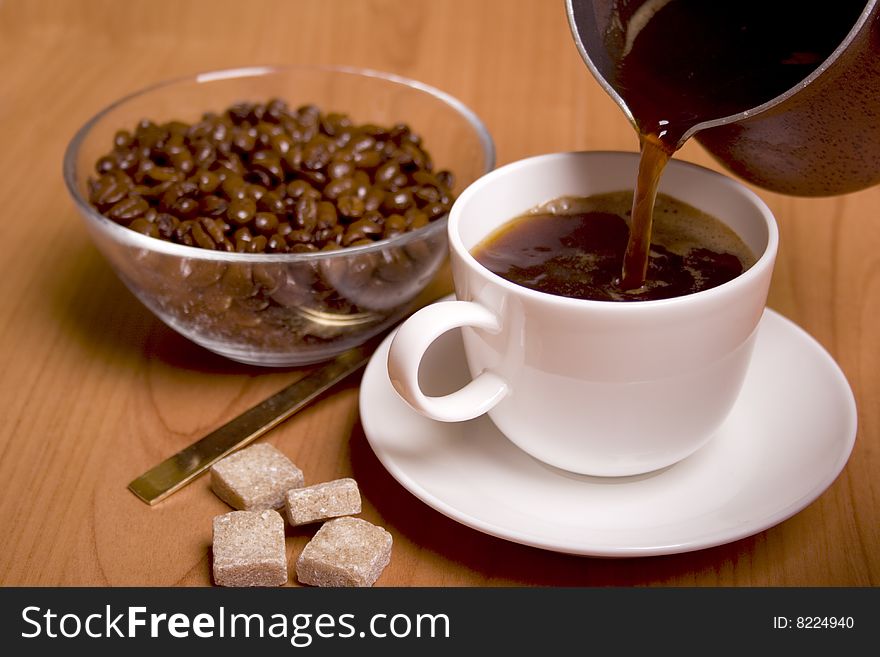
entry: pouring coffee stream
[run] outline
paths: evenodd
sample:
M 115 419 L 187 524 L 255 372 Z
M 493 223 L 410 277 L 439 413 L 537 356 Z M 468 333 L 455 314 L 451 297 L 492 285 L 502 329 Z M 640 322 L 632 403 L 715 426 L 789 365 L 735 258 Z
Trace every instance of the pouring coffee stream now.
M 734 173 L 769 190 L 798 195 L 832 195 L 860 189 L 880 181 L 880 60 L 876 51 L 880 42 L 880 19 L 877 14 L 877 0 L 839 0 L 831 8 L 794 1 L 720 0 L 565 0 L 574 39 L 591 72 L 623 110 L 639 133 L 641 157 L 632 213 L 630 241 L 624 259 L 620 287 L 629 291 L 644 285 L 649 254 L 653 203 L 662 172 L 670 157 L 692 136 Z

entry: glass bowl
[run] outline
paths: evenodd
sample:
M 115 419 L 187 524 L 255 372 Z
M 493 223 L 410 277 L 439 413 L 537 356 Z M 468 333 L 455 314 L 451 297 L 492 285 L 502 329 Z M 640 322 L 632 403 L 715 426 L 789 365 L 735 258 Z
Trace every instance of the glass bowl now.
M 89 202 L 88 183 L 99 157 L 111 150 L 116 131 L 133 129 L 140 120 L 197 122 L 205 112 L 220 112 L 237 103 L 283 99 L 292 108 L 312 104 L 324 111 L 348 114 L 356 124 L 408 124 L 430 154 L 435 171 L 448 170 L 454 174 L 454 195 L 494 166 L 494 144 L 483 122 L 460 101 L 423 83 L 376 71 L 336 67 L 262 67 L 212 72 L 158 84 L 118 100 L 87 122 L 74 136 L 64 156 L 63 173 L 69 191 L 96 246 L 133 294 L 166 324 L 195 343 L 235 361 L 263 366 L 298 366 L 326 360 L 377 335 L 409 313 L 413 301 L 437 273 L 447 254 L 446 214 L 421 227 L 371 244 L 307 253 L 244 253 L 217 251 L 170 242 L 134 231 L 103 216 Z

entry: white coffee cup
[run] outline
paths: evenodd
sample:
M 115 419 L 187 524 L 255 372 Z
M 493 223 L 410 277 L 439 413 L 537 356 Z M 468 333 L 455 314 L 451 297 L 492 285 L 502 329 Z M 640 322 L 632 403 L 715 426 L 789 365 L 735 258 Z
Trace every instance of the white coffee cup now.
M 469 251 L 508 220 L 554 198 L 633 189 L 639 155 L 619 152 L 572 152 L 537 156 L 498 168 L 471 184 L 453 204 L 448 225 L 451 264 L 457 301 L 438 302 L 422 309 L 405 321 L 392 341 L 387 367 L 394 388 L 411 407 L 430 418 L 448 422 L 468 420 L 486 413 L 505 436 L 530 455 L 546 463 L 576 473 L 601 476 L 636 475 L 669 466 L 690 455 L 711 439 L 734 405 L 746 374 L 770 282 L 779 240 L 773 213 L 752 191 L 730 178 L 698 166 L 673 159 L 664 173 L 659 190 L 714 216 L 732 228 L 753 251 L 758 261 L 738 277 L 715 288 L 673 299 L 633 302 L 579 300 L 542 293 L 509 282 L 480 265 Z M 466 358 L 473 380 L 456 392 L 440 397 L 426 396 L 419 387 L 418 370 L 425 351 L 439 335 L 460 326 Z

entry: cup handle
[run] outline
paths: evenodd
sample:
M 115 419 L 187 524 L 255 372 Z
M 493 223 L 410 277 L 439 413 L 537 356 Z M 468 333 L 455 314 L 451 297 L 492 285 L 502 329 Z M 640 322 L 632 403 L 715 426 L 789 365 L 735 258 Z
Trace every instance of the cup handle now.
M 505 397 L 509 390 L 507 382 L 495 373 L 484 371 L 458 391 L 440 397 L 431 397 L 424 394 L 419 385 L 418 378 L 419 366 L 426 351 L 439 336 L 452 329 L 467 326 L 477 327 L 494 334 L 501 330 L 500 322 L 494 314 L 478 303 L 463 301 L 444 301 L 429 305 L 416 312 L 401 325 L 391 343 L 388 357 L 387 366 L 392 385 L 401 397 L 415 410 L 428 417 L 439 421 L 452 422 L 470 420 L 487 412 Z

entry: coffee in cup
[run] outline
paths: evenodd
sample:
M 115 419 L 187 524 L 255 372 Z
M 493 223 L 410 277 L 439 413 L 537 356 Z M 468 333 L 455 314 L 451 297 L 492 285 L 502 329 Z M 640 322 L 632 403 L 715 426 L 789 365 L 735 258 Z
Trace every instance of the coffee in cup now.
M 512 282 L 538 291 L 572 298 L 608 301 L 638 301 L 671 298 L 710 289 L 735 278 L 754 263 L 755 257 L 739 236 L 718 219 L 668 195 L 658 194 L 654 209 L 653 232 L 646 282 L 638 289 L 626 289 L 620 285 L 620 269 L 629 234 L 627 219 L 632 205 L 633 192 L 617 191 L 586 197 L 563 197 L 538 206 L 504 224 L 476 246 L 472 253 L 479 263 L 494 273 Z

